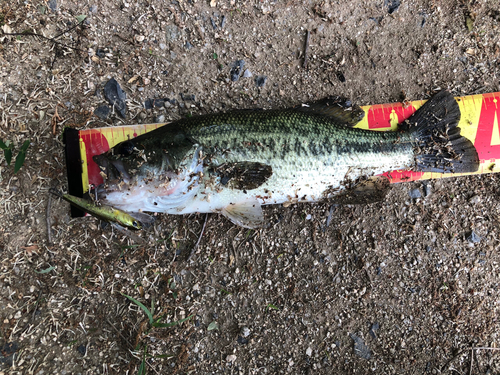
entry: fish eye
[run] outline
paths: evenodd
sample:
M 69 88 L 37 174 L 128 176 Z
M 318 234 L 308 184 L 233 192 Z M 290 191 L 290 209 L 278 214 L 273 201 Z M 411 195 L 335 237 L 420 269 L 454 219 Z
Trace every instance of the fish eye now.
M 139 225 L 137 221 L 133 221 L 132 223 L 135 228 L 137 228 Z
M 133 153 L 135 146 L 133 142 L 131 141 L 125 141 L 121 143 L 117 151 L 118 151 L 118 153 L 124 156 L 129 156 Z

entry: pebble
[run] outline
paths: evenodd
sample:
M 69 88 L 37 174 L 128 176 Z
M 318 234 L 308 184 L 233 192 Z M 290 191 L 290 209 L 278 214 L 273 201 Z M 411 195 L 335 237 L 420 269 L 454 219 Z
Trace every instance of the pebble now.
M 98 8 L 97 9 L 97 5 L 93 5 L 89 7 L 89 12 L 92 13 L 96 13 Z
M 473 231 L 471 231 L 469 237 L 468 235 L 467 240 L 471 243 L 479 243 L 481 241 L 482 237 L 478 235 Z
M 165 121 L 165 115 L 162 114 L 158 116 L 155 119 L 155 123 L 164 123 Z
M 253 76 L 253 75 L 249 69 L 246 69 L 244 72 L 243 77 L 245 78 L 249 78 Z
M 427 183 L 424 183 L 423 188 L 424 186 L 424 196 L 426 197 L 431 195 L 432 191 L 431 184 Z
M 57 6 L 57 1 L 55 0 L 49 0 L 48 5 L 51 11 L 55 12 L 56 10 L 57 12 L 58 4 Z
M 167 25 L 165 28 L 166 32 L 165 30 L 166 41 L 168 42 L 172 42 L 175 41 L 179 38 L 180 34 L 180 32 L 177 26 L 175 25 Z
M 108 118 L 110 111 L 110 107 L 106 105 L 104 105 L 99 107 L 94 110 L 94 115 L 103 120 L 105 120 Z
M 121 88 L 118 82 L 112 77 L 106 84 L 104 88 L 104 96 L 108 101 L 116 110 L 122 118 L 126 118 L 126 94 Z
M 162 50 L 166 49 L 166 44 L 162 43 L 160 43 L 159 46 L 161 50 Z
M 193 48 L 193 46 L 188 40 L 185 45 L 185 48 L 189 50 Z
M 232 354 L 233 355 L 229 355 L 226 357 L 226 361 L 229 362 L 233 362 L 237 359 L 236 355 Z
M 230 74 L 231 81 L 238 81 L 239 78 L 242 70 L 245 64 L 245 61 L 243 60 L 238 60 L 234 63 L 233 64 L 230 73 Z
M 377 338 L 375 333 L 380 327 L 378 322 L 374 322 L 376 323 L 373 323 L 369 331 L 369 334 L 375 339 Z
M 98 56 L 100 58 L 104 58 L 105 56 L 105 50 L 100 48 L 97 48 L 96 52 L 96 56 Z
M 244 345 L 248 344 L 249 341 L 245 338 L 241 337 L 243 336 L 238 336 L 237 341 L 239 344 Z
M 251 333 L 249 328 L 247 327 L 243 327 L 241 333 L 242 331 L 243 336 L 246 337 L 250 336 Z
M 476 205 L 474 204 L 478 204 L 480 201 L 480 197 L 477 195 L 476 195 L 471 198 L 469 200 L 470 203 Z
M 308 347 L 306 351 L 306 355 L 310 357 L 312 354 L 312 348 L 310 347 Z
M 384 5 L 388 7 L 388 13 L 391 14 L 398 10 L 400 6 L 400 0 L 385 0 Z
M 267 76 L 257 76 L 255 79 L 255 83 L 257 87 L 261 88 L 262 86 L 263 88 L 267 81 Z
M 366 346 L 362 338 L 359 337 L 353 334 L 349 334 L 349 335 L 354 342 L 354 353 L 358 356 L 364 359 L 369 360 L 371 357 L 371 353 L 370 349 Z
M 78 348 L 77 349 L 80 354 L 85 355 L 86 353 L 86 346 L 82 344 L 83 345 L 78 346 Z
M 410 198 L 415 199 L 421 198 L 421 193 L 419 189 L 417 188 L 410 190 L 409 193 Z

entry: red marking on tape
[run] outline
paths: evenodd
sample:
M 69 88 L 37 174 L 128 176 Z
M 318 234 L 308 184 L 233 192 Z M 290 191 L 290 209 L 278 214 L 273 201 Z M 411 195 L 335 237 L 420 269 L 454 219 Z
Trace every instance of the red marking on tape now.
M 498 101 L 494 94 L 484 94 L 479 121 L 474 145 L 477 151 L 480 160 L 494 160 L 500 158 L 500 145 L 491 145 L 493 136 L 495 115 L 500 119 L 500 109 L 497 102 Z
M 416 110 L 411 104 L 405 107 L 400 103 L 393 104 L 373 105 L 368 111 L 367 118 L 368 124 L 368 128 L 371 129 L 391 128 L 391 117 L 397 116 L 396 122 L 400 123 L 409 118 Z
M 80 138 L 85 144 L 86 155 L 87 161 L 87 167 L 89 182 L 90 184 L 99 185 L 103 183 L 103 179 L 100 174 L 100 167 L 96 164 L 92 158 L 92 156 L 101 154 L 109 150 L 110 147 L 106 138 L 100 131 L 91 131 L 89 132 L 85 132 L 85 134 L 81 134 Z

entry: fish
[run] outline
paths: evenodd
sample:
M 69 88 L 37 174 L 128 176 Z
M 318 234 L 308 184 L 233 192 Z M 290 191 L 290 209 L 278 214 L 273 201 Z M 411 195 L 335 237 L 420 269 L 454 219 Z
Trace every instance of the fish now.
M 171 214 L 220 213 L 237 225 L 248 228 L 257 228 L 265 226 L 262 206 L 276 204 L 287 205 L 304 202 L 329 201 L 340 204 L 370 203 L 382 200 L 389 190 L 389 180 L 380 174 L 394 170 L 409 170 L 427 172 L 455 173 L 476 172 L 479 166 L 478 154 L 473 144 L 461 134 L 457 125 L 461 116 L 458 104 L 449 92 L 441 91 L 430 99 L 408 119 L 400 124 L 397 131 L 378 132 L 353 127 L 365 116 L 362 109 L 337 98 L 328 98 L 306 105 L 277 110 L 243 110 L 184 118 L 132 139 L 121 142 L 103 154 L 92 156 L 100 168 L 103 182 L 97 189 L 98 200 L 104 204 L 129 212 L 155 212 Z
M 143 225 L 140 220 L 128 213 L 114 207 L 103 205 L 97 205 L 93 202 L 86 199 L 68 194 L 63 194 L 56 190 L 51 189 L 51 193 L 65 200 L 76 207 L 88 213 L 93 216 L 109 222 L 118 224 L 124 227 L 138 230 L 143 228 Z M 148 216 L 147 221 L 149 224 L 150 220 Z

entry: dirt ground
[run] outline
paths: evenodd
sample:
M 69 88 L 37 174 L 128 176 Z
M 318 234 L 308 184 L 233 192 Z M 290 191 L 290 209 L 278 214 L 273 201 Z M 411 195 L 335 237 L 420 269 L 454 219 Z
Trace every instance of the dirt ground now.
M 138 234 L 151 242 L 141 247 L 119 232 L 93 218 L 70 218 L 68 203 L 49 197 L 49 187 L 67 188 L 62 132 L 65 127 L 84 128 L 153 122 L 236 108 L 282 108 L 331 95 L 343 95 L 362 105 L 428 98 L 434 90 L 447 89 L 457 96 L 500 91 L 500 6 L 497 0 L 257 1 L 213 0 L 145 1 L 77 0 L 0 1 L 0 24 L 5 32 L 42 34 L 0 37 L 0 135 L 18 150 L 25 140 L 32 141 L 24 165 L 16 175 L 1 154 L 0 209 L 2 224 L 0 228 L 0 374 L 251 374 L 291 373 L 296 374 L 500 374 L 500 263 L 498 229 L 500 214 L 498 175 L 489 175 L 396 185 L 383 203 L 332 208 L 330 226 L 326 225 L 330 203 L 264 208 L 270 228 L 257 231 L 241 229 L 215 213 L 208 216 L 205 232 L 192 260 L 187 260 L 203 226 L 205 215 L 175 216 L 159 215 L 153 228 Z M 95 109 L 106 103 L 101 88 L 114 77 L 126 92 L 128 112 L 125 119 L 113 113 L 104 121 L 93 115 Z M 170 328 L 152 327 L 144 310 L 122 294 L 142 302 L 162 324 L 191 318 Z M 241 59 L 252 76 L 231 81 L 231 66 Z M 143 109 L 146 99 L 171 98 L 162 108 Z M 306 68 L 303 63 L 306 33 L 310 31 Z M 87 15 L 82 25 L 77 26 L 79 15 Z M 420 199 L 409 196 L 419 190 Z

